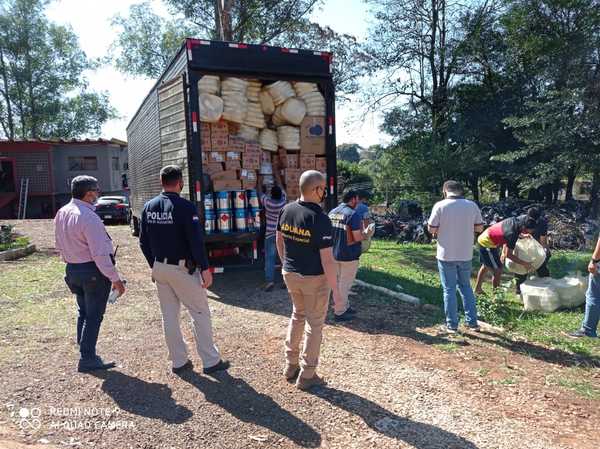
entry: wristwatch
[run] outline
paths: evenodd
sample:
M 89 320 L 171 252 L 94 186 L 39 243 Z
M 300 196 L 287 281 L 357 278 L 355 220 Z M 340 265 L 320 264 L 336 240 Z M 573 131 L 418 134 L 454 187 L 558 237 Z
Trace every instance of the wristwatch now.
M 593 259 L 592 257 L 592 263 L 596 264 L 600 263 L 600 259 Z

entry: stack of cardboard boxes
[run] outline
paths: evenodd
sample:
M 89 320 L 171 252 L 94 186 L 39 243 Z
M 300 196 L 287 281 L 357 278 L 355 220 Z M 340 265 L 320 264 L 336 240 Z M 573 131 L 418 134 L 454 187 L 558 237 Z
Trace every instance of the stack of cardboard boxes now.
M 257 185 L 257 172 L 260 167 L 261 159 L 261 148 L 256 142 L 248 142 L 235 136 L 238 128 L 234 125 L 222 120 L 211 124 L 202 122 L 200 127 L 201 139 L 203 173 L 209 175 L 214 191 L 230 191 L 246 189 L 255 189 Z
M 278 158 L 278 165 L 281 170 L 280 174 L 289 200 L 294 200 L 300 197 L 299 184 L 300 175 L 307 170 L 317 170 L 325 174 L 327 170 L 327 163 L 325 155 L 325 117 L 307 117 L 302 121 L 300 139 L 301 150 L 287 150 L 280 147 L 277 154 L 262 150 L 258 142 L 249 142 L 237 136 L 238 126 L 223 120 L 211 124 L 202 122 L 200 128 L 202 155 L 203 173 L 209 175 L 215 192 L 254 189 L 259 185 L 260 173 L 266 178 L 265 171 L 268 173 L 273 167 L 272 162 L 274 158 Z
M 281 167 L 283 168 L 282 178 L 286 188 L 286 192 L 288 199 L 292 200 L 297 199 L 300 195 L 298 183 L 300 176 L 304 171 L 311 170 L 317 170 L 325 174 L 327 170 L 325 138 L 325 117 L 305 117 L 301 125 L 300 132 L 300 151 L 291 151 L 280 148 L 278 155 Z

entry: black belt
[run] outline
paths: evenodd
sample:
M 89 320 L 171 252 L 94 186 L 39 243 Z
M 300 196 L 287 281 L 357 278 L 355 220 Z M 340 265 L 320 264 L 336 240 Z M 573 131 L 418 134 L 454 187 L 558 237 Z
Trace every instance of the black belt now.
M 155 261 L 171 265 L 179 265 L 181 260 L 185 260 L 184 259 L 164 258 L 155 257 Z

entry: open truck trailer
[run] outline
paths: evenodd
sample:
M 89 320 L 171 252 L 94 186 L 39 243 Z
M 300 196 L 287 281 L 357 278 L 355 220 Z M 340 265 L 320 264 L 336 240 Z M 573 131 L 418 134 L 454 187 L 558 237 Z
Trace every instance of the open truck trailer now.
M 253 217 L 253 226 L 233 226 L 226 230 L 212 224 L 217 193 L 213 189 L 216 185 L 206 171 L 211 140 L 205 135 L 213 126 L 200 121 L 199 82 L 203 76 L 217 76 L 222 80 L 230 77 L 258 81 L 265 87 L 278 81 L 313 83 L 325 99 L 324 117 L 312 117 L 322 123 L 323 150 L 315 156 L 326 176 L 329 190 L 325 206 L 328 211 L 335 206 L 337 195 L 336 151 L 335 134 L 335 94 L 331 71 L 331 54 L 326 52 L 192 39 L 187 39 L 147 96 L 127 127 L 132 217 L 131 222 L 133 235 L 138 235 L 141 214 L 144 204 L 161 191 L 159 172 L 162 167 L 169 164 L 179 165 L 183 169 L 185 186 L 182 195 L 196 204 L 203 224 L 204 236 L 211 267 L 215 273 L 241 267 L 262 267 L 264 262 L 262 255 L 264 239 L 264 213 L 262 226 L 258 226 L 259 216 Z M 291 184 L 298 182 L 295 175 L 285 189 L 289 191 L 288 199 L 293 199 L 297 194 Z M 287 150 L 280 148 L 270 157 L 280 160 Z M 296 159 L 293 152 L 288 153 L 290 161 L 295 161 L 303 151 L 301 147 Z M 291 174 L 295 170 L 283 161 L 282 166 Z M 245 191 L 247 197 L 256 197 L 252 188 Z M 266 116 L 267 127 L 273 127 L 271 118 Z M 258 182 L 256 189 L 259 195 L 263 187 Z M 247 142 L 257 148 L 257 142 Z M 239 139 L 235 141 L 236 148 L 240 144 Z

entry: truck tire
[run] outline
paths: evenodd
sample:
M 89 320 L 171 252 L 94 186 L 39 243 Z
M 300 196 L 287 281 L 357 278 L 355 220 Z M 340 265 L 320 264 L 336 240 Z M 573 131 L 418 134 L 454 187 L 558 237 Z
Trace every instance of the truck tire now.
M 130 222 L 131 232 L 132 236 L 137 237 L 139 237 L 140 230 L 139 226 L 139 222 L 138 218 L 133 215 L 132 214 Z

